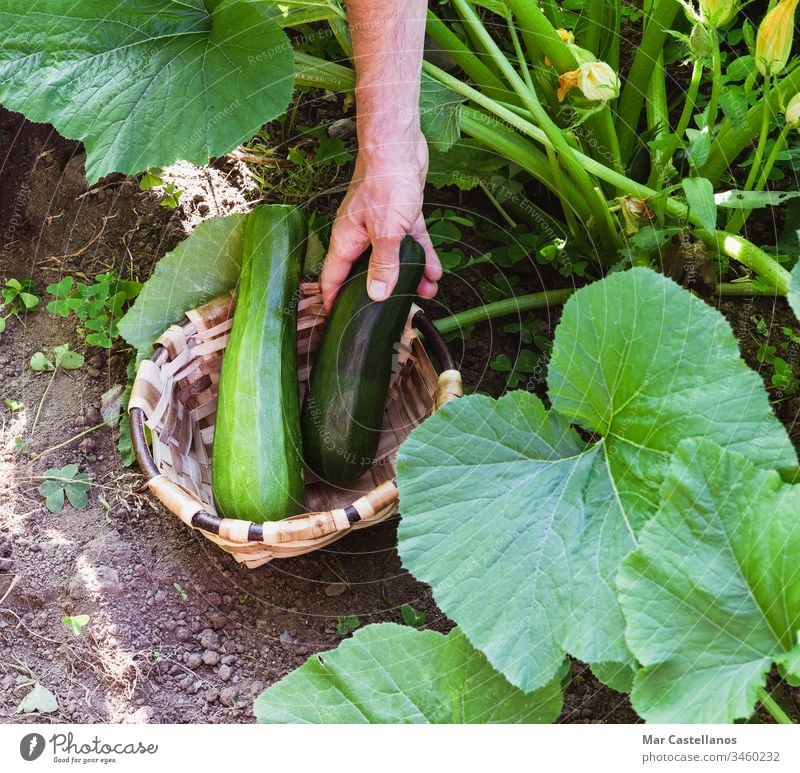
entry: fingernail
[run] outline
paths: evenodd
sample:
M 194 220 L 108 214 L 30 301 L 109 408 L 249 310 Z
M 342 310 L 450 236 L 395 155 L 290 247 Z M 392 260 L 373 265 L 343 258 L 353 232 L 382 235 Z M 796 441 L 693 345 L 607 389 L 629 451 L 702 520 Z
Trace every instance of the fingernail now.
M 368 288 L 368 293 L 371 298 L 375 300 L 382 300 L 386 295 L 387 286 L 385 282 L 377 280 L 370 280 Z

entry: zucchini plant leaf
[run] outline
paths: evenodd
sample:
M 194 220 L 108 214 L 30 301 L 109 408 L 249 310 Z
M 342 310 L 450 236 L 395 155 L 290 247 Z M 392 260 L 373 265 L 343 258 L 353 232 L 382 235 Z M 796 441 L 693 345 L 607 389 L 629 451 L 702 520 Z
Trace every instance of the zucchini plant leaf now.
M 789 289 L 787 299 L 790 306 L 796 318 L 800 321 L 800 261 L 798 261 L 793 268 L 790 274 Z
M 243 227 L 247 214 L 235 214 L 224 217 L 210 219 L 199 224 L 189 237 L 159 260 L 152 275 L 144 284 L 136 300 L 118 324 L 119 334 L 142 356 L 148 355 L 153 343 L 168 326 L 181 320 L 185 312 L 202 304 L 236 286 L 240 274 Z
M 730 209 L 741 209 L 748 210 L 770 206 L 778 206 L 800 195 L 800 191 L 752 191 L 730 190 L 718 193 L 713 197 L 717 206 Z
M 0 0 L 0 26 L 5 32 L 0 54 L 0 103 L 36 122 L 51 122 L 63 136 L 84 141 L 87 153 L 86 172 L 90 184 L 112 171 L 133 174 L 182 159 L 198 164 L 230 151 L 286 109 L 293 90 L 294 62 L 290 42 L 279 26 L 274 4 L 244 0 L 225 0 L 211 4 L 198 0 L 139 0 L 135 3 L 120 3 L 113 0 L 45 0 L 32 4 Z
M 617 583 L 627 624 L 627 640 L 644 667 L 637 673 L 632 693 L 633 708 L 648 722 L 723 723 L 751 716 L 759 689 L 774 661 L 792 683 L 800 679 L 800 565 L 796 559 L 800 552 L 800 487 L 783 484 L 777 472 L 759 468 L 742 456 L 707 441 L 687 440 L 678 446 L 661 491 L 664 503 L 657 515 L 641 531 L 638 548 L 624 560 Z
M 506 159 L 471 139 L 460 139 L 445 152 L 440 151 L 432 144 L 429 150 L 429 164 L 427 181 L 439 189 L 453 184 L 462 190 L 472 190 L 482 182 L 491 180 L 493 173 L 508 163 Z
M 461 118 L 461 106 L 465 99 L 423 73 L 420 85 L 420 121 L 422 130 L 429 144 L 439 151 L 445 152 L 450 149 L 460 136 Z
M 553 679 L 539 691 L 526 695 L 511 685 L 491 667 L 484 656 L 473 648 L 463 633 L 456 629 L 445 635 L 432 631 L 423 631 L 391 623 L 372 624 L 360 630 L 333 650 L 312 656 L 305 664 L 265 691 L 255 702 L 254 712 L 259 722 L 266 723 L 550 723 L 559 715 L 563 703 L 559 679 Z
M 517 390 L 496 401 L 476 394 L 447 404 L 414 430 L 399 450 L 397 467 L 400 502 L 399 550 L 404 567 L 431 586 L 437 603 L 509 681 L 524 690 L 538 689 L 552 678 L 566 651 L 591 664 L 603 664 L 605 674 L 635 665 L 624 639 L 624 624 L 614 584 L 620 562 L 636 546 L 636 535 L 658 508 L 660 487 L 674 446 L 685 437 L 705 437 L 746 454 L 758 466 L 795 469 L 798 461 L 785 430 L 771 411 L 762 380 L 740 359 L 737 340 L 723 316 L 675 283 L 647 268 L 616 273 L 576 292 L 566 303 L 556 334 L 549 370 L 550 412 L 535 395 Z M 597 442 L 584 443 L 572 424 L 592 433 Z
M 710 180 L 701 177 L 683 178 L 682 185 L 690 210 L 698 217 L 703 228 L 712 233 L 716 232 L 717 212 L 717 203 L 715 199 L 713 185 Z

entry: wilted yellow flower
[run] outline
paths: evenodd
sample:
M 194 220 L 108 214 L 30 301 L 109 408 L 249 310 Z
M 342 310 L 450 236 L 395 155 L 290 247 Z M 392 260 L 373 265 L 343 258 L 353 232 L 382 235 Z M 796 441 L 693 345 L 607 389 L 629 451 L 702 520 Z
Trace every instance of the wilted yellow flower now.
M 735 16 L 739 9 L 740 5 L 739 0 L 699 0 L 702 21 L 707 26 L 715 29 L 726 24 Z
M 580 64 L 579 69 L 563 73 L 559 77 L 559 87 L 557 93 L 559 102 L 563 101 L 567 93 L 577 86 L 586 98 L 592 101 L 605 101 L 618 97 L 620 84 L 617 75 L 607 63 L 598 61 Z
M 785 110 L 785 117 L 787 122 L 791 127 L 800 124 L 800 91 L 790 100 Z
M 574 43 L 574 36 L 572 32 L 562 28 L 556 30 L 562 40 L 566 43 Z
M 609 64 L 599 61 L 580 65 L 577 86 L 590 101 L 605 101 L 618 97 L 620 85 L 618 77 Z
M 794 16 L 799 0 L 781 0 L 763 19 L 758 29 L 756 40 L 756 51 L 755 58 L 757 68 L 762 75 L 775 75 L 782 71 L 788 61 L 793 42 Z

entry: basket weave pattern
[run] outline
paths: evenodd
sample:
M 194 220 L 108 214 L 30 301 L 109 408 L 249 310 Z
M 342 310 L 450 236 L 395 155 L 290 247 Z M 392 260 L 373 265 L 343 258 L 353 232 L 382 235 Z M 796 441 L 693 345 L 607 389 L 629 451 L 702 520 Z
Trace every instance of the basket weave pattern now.
M 186 314 L 186 322 L 170 327 L 159 339 L 156 356 L 140 364 L 129 406 L 135 430 L 139 410 L 151 432 L 152 462 L 137 457 L 143 470 L 152 472 L 148 487 L 178 517 L 252 569 L 274 558 L 298 555 L 325 546 L 354 529 L 363 528 L 384 520 L 397 512 L 394 454 L 412 429 L 433 410 L 462 393 L 459 371 L 446 370 L 438 376 L 410 320 L 418 309 L 413 308 L 397 348 L 376 461 L 366 473 L 345 487 L 333 486 L 308 473 L 305 491 L 305 513 L 288 519 L 257 524 L 217 517 L 211 486 L 211 460 L 218 385 L 224 350 L 229 338 L 235 302 L 233 293 L 228 293 Z M 314 353 L 318 347 L 325 321 L 319 284 L 306 282 L 300 286 L 298 301 L 298 381 L 301 401 L 304 397 Z

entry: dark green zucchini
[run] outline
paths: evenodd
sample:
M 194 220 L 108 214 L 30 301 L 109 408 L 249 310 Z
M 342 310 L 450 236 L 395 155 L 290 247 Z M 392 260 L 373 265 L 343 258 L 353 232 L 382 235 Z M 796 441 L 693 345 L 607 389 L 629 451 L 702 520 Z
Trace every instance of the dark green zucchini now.
M 368 297 L 366 283 L 370 252 L 366 252 L 354 265 L 348 278 L 336 297 L 314 364 L 301 417 L 304 457 L 307 464 L 323 480 L 338 483 L 355 479 L 371 466 L 377 449 L 391 376 L 392 359 L 425 267 L 424 250 L 412 237 L 406 237 L 401 244 L 399 254 L 400 267 L 398 283 L 390 297 L 381 302 L 374 302 Z
M 224 354 L 220 380 L 212 463 L 212 486 L 218 510 L 226 517 L 253 521 L 278 520 L 301 512 L 303 503 L 304 481 L 300 431 L 296 349 L 297 297 L 305 248 L 306 220 L 298 208 L 285 206 L 261 206 L 249 214 L 244 227 L 242 266 L 231 336 Z

